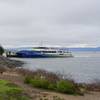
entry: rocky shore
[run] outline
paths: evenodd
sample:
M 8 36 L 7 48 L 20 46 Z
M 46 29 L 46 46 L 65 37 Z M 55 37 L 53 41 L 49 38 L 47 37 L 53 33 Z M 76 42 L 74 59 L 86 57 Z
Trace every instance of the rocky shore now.
M 20 61 L 14 60 L 12 60 L 6 57 L 0 56 L 0 73 L 6 72 L 6 71 L 17 68 L 17 67 L 21 67 L 24 63 Z
M 24 63 L 20 61 L 8 59 L 8 58 L 1 56 L 0 57 L 0 67 L 13 68 L 17 67 L 21 67 Z

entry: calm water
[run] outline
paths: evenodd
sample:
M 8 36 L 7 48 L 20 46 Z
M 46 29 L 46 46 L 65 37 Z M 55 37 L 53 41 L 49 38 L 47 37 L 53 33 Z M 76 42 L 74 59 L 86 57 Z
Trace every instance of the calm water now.
M 95 79 L 99 79 L 100 81 L 100 52 L 76 52 L 72 54 L 76 57 L 72 58 L 47 58 L 27 59 L 23 58 L 25 59 L 19 59 L 26 62 L 26 65 L 25 63 L 24 68 L 27 68 L 31 70 L 38 69 L 44 69 L 50 71 L 63 73 L 69 75 L 75 80 L 78 82 L 90 82 L 94 80 Z

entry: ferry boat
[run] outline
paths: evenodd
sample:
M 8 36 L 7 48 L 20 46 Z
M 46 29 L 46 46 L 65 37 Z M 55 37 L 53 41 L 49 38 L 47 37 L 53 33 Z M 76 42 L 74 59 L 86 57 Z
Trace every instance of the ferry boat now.
M 12 54 L 12 52 L 6 56 L 10 57 L 12 56 L 15 57 L 28 58 L 51 58 L 64 57 L 73 57 L 72 53 L 70 51 L 59 48 L 49 47 L 34 47 L 31 49 L 26 49 L 20 50 L 15 53 L 14 51 Z

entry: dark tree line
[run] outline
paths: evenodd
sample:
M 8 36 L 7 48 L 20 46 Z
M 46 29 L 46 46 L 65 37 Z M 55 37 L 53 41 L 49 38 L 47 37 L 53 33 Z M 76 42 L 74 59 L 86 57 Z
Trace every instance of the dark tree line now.
M 1 56 L 4 52 L 4 49 L 1 45 L 0 47 L 0 54 Z

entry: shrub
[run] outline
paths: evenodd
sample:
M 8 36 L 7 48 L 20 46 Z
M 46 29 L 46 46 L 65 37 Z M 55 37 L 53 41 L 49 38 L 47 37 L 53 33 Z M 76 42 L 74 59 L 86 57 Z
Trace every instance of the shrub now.
M 21 71 L 25 74 L 25 78 L 24 82 L 33 86 L 33 87 L 45 89 L 51 90 L 63 93 L 72 94 L 77 94 L 82 95 L 84 94 L 83 91 L 80 91 L 84 88 L 81 88 L 81 86 L 74 82 L 72 79 L 65 77 L 65 79 L 63 79 L 62 75 L 59 74 L 58 76 L 57 74 L 50 72 L 41 70 L 33 71 L 29 71 L 23 70 Z
M 4 50 L 2 46 L 0 46 L 0 54 L 1 56 L 4 52 Z
M 32 79 L 32 77 L 25 77 L 25 78 L 24 82 L 28 84 L 30 84 Z
M 35 79 L 31 81 L 33 86 L 36 87 L 46 89 L 48 89 L 49 82 L 47 80 L 43 79 L 37 79 L 39 80 Z
M 58 82 L 57 85 L 57 91 L 64 93 L 72 94 L 76 94 L 76 90 L 75 87 L 72 82 L 63 80 L 62 80 Z
M 46 89 L 48 89 L 49 84 L 50 84 L 48 80 L 44 79 L 42 79 L 39 77 L 31 78 L 33 77 L 26 77 L 25 79 L 25 83 L 31 84 L 33 87 L 41 88 Z
M 17 72 L 25 77 L 28 77 L 26 76 L 30 77 L 34 77 L 38 76 L 41 77 L 41 76 L 45 78 L 47 80 L 51 82 L 56 83 L 59 79 L 60 81 L 59 75 L 56 74 L 52 72 L 50 72 L 43 70 L 40 69 L 33 71 L 21 68 L 22 69 L 17 69 Z
M 33 87 L 45 89 L 52 90 L 63 93 L 72 94 L 79 94 L 78 91 L 79 93 L 78 88 L 75 87 L 75 83 L 74 85 L 71 81 L 65 80 L 61 80 L 56 83 L 49 82 L 49 81 L 45 79 L 41 79 L 40 77 L 31 78 L 33 77 L 29 78 L 31 77 L 26 77 L 25 79 L 25 83 L 31 84 Z

